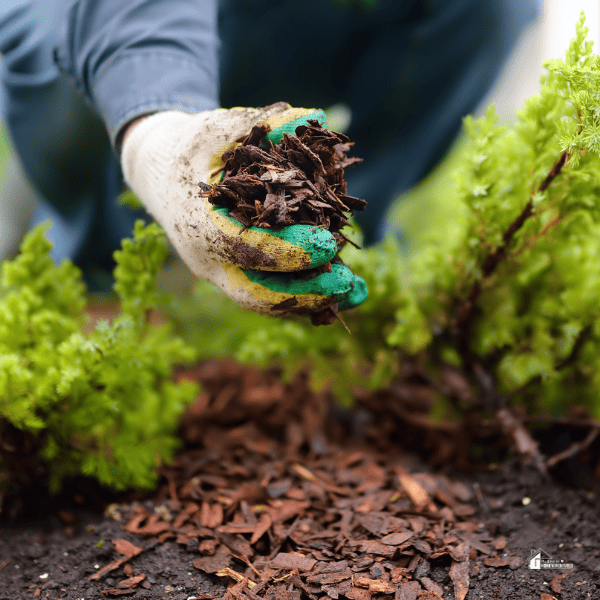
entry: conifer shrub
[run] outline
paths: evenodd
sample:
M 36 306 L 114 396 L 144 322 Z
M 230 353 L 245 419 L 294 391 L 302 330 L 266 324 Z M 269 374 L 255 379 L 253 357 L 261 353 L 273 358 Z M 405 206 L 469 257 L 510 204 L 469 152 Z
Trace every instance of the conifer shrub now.
M 176 432 L 183 408 L 196 397 L 197 387 L 191 383 L 175 384 L 172 379 L 173 364 L 194 360 L 196 352 L 172 333 L 168 324 L 150 324 L 147 312 L 161 302 L 154 281 L 168 251 L 166 236 L 155 223 L 145 227 L 142 221 L 137 221 L 132 239 L 124 239 L 121 250 L 116 252 L 115 287 L 123 312 L 110 323 L 102 319 L 91 331 L 86 332 L 86 296 L 80 270 L 67 259 L 57 266 L 49 254 L 51 246 L 45 235 L 48 224 L 39 225 L 24 237 L 20 253 L 14 260 L 3 262 L 0 298 L 0 493 L 26 486 L 34 479 L 46 481 L 52 492 L 57 492 L 65 478 L 72 475 L 86 475 L 115 490 L 152 487 L 156 480 L 156 468 L 161 462 L 171 460 L 179 444 Z
M 444 197 L 435 201 L 454 207 L 454 217 L 431 226 L 429 238 L 407 255 L 391 240 L 367 250 L 343 249 L 342 259 L 365 278 L 371 295 L 363 305 L 343 315 L 353 334 L 349 336 L 341 327 L 326 332 L 298 322 L 281 323 L 266 319 L 246 330 L 236 350 L 239 358 L 266 365 L 278 361 L 288 377 L 304 364 L 310 364 L 313 387 L 331 386 L 341 400 L 350 404 L 355 387 L 378 389 L 390 381 L 406 359 L 417 360 L 433 382 L 444 368 L 459 371 L 472 385 L 474 395 L 486 403 L 522 405 L 530 411 L 560 413 L 572 403 L 584 404 L 595 417 L 600 418 L 600 57 L 592 53 L 583 13 L 564 59 L 546 61 L 539 93 L 528 99 L 512 125 L 501 124 L 492 106 L 479 120 L 468 116 L 464 122 L 464 141 L 453 157 L 456 179 L 437 191 Z

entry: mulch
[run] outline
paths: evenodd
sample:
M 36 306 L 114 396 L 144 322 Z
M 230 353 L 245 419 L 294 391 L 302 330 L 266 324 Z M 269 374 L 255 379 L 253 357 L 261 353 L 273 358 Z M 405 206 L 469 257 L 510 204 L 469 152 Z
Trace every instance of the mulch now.
M 161 467 L 161 484 L 151 496 L 135 494 L 104 501 L 102 518 L 84 506 L 91 495 L 85 481 L 71 482 L 61 498 L 48 504 L 49 516 L 42 520 L 0 525 L 0 598 L 96 598 L 247 599 L 436 600 L 488 598 L 536 598 L 543 600 L 597 597 L 600 592 L 600 533 L 595 526 L 599 515 L 595 491 L 564 487 L 513 461 L 470 474 L 452 472 L 451 465 L 435 470 L 404 446 L 407 439 L 414 450 L 422 450 L 412 437 L 403 440 L 403 431 L 378 423 L 377 414 L 368 414 L 364 398 L 356 411 L 339 410 L 326 393 L 312 394 L 303 373 L 289 384 L 283 384 L 276 369 L 262 371 L 229 362 L 209 362 L 176 377 L 201 381 L 204 391 L 182 420 L 181 434 L 186 446 L 171 465 Z M 535 572 L 528 569 L 530 551 L 539 548 L 574 567 Z
M 347 136 L 321 127 L 317 120 L 308 120 L 309 125 L 298 126 L 295 131 L 296 135 L 283 134 L 281 143 L 275 144 L 264 139 L 271 129 L 266 124 L 253 127 L 250 133 L 237 140 L 241 145 L 226 151 L 221 158 L 225 164 L 211 175 L 223 173 L 221 181 L 211 186 L 203 182 L 199 183 L 200 193 L 216 206 L 227 208 L 229 214 L 243 225 L 243 229 L 254 226 L 276 230 L 295 224 L 306 224 L 325 228 L 341 237 L 340 230 L 348 221 L 345 213 L 351 214 L 355 210 L 365 210 L 366 201 L 348 195 L 344 172 L 347 167 L 362 162 L 361 158 L 348 158 L 347 153 L 353 144 Z

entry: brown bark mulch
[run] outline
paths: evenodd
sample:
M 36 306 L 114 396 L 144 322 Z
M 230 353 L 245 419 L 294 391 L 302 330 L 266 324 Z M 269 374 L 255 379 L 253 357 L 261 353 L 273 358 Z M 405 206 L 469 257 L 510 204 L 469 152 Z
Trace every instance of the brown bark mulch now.
M 83 506 L 91 496 L 84 481 L 72 482 L 62 498 L 47 506 L 50 515 L 44 520 L 0 525 L 0 598 L 86 599 L 119 597 L 188 599 L 403 600 L 533 598 L 543 600 L 599 597 L 600 591 L 600 532 L 597 527 L 599 512 L 596 493 L 592 489 L 564 487 L 513 460 L 470 475 L 454 473 L 447 463 L 440 472 L 426 465 L 423 456 L 440 463 L 440 452 L 425 451 L 410 427 L 394 428 L 392 416 L 370 412 L 368 398 L 362 398 L 359 409 L 345 412 L 335 406 L 328 395 L 309 392 L 306 376 L 300 375 L 288 385 L 282 383 L 276 370 L 260 371 L 228 362 L 214 362 L 177 375 L 202 381 L 203 393 L 182 419 L 181 434 L 187 445 L 172 465 L 161 467 L 161 484 L 152 496 L 132 495 L 112 500 L 100 519 Z M 538 548 L 573 568 L 528 569 L 530 552 Z M 411 453 L 407 443 L 422 456 Z
M 366 201 L 348 195 L 344 175 L 344 169 L 363 160 L 359 158 L 348 158 L 347 153 L 353 144 L 348 137 L 321 127 L 317 120 L 308 120 L 309 125 L 296 127 L 295 135 L 283 134 L 281 143 L 263 142 L 270 129 L 267 125 L 256 125 L 248 135 L 237 140 L 241 145 L 226 151 L 222 157 L 224 164 L 222 168 L 214 172 L 213 176 L 222 171 L 224 176 L 220 182 L 211 186 L 203 182 L 199 183 L 201 194 L 216 206 L 227 208 L 229 214 L 243 225 L 243 229 L 254 226 L 277 230 L 289 225 L 306 224 L 325 228 L 340 235 L 339 230 L 349 222 L 344 213 L 351 213 L 355 210 L 363 210 L 366 206 Z

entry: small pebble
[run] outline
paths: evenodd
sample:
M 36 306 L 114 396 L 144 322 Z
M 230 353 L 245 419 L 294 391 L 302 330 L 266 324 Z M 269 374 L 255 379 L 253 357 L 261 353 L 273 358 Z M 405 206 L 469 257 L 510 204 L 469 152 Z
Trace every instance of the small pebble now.
M 60 586 L 59 585 L 57 582 L 53 581 L 49 581 L 40 586 L 44 590 L 51 589 L 49 590 L 56 589 Z
M 419 564 L 415 570 L 414 575 L 415 580 L 419 580 L 423 577 L 428 575 L 431 569 L 429 561 L 425 560 Z

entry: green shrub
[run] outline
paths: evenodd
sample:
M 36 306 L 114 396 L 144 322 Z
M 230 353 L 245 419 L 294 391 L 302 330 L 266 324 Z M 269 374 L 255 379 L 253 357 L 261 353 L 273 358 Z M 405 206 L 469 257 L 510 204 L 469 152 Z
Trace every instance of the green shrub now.
M 151 487 L 155 481 L 157 465 L 172 458 L 180 442 L 175 435 L 183 407 L 195 398 L 198 389 L 192 384 L 176 385 L 172 380 L 173 363 L 193 360 L 196 352 L 172 334 L 168 324 L 152 325 L 147 320 L 148 311 L 160 302 L 154 281 L 168 251 L 166 237 L 155 223 L 146 227 L 138 220 L 133 239 L 124 240 L 120 251 L 116 252 L 115 287 L 123 312 L 111 323 L 102 319 L 90 333 L 84 332 L 86 299 L 80 271 L 69 260 L 56 265 L 48 253 L 52 246 L 44 236 L 49 224 L 40 225 L 26 235 L 16 259 L 3 263 L 0 299 L 0 470 L 6 482 L 16 461 L 19 469 L 47 476 L 51 492 L 59 491 L 63 478 L 77 474 L 87 475 L 116 490 L 132 487 Z

